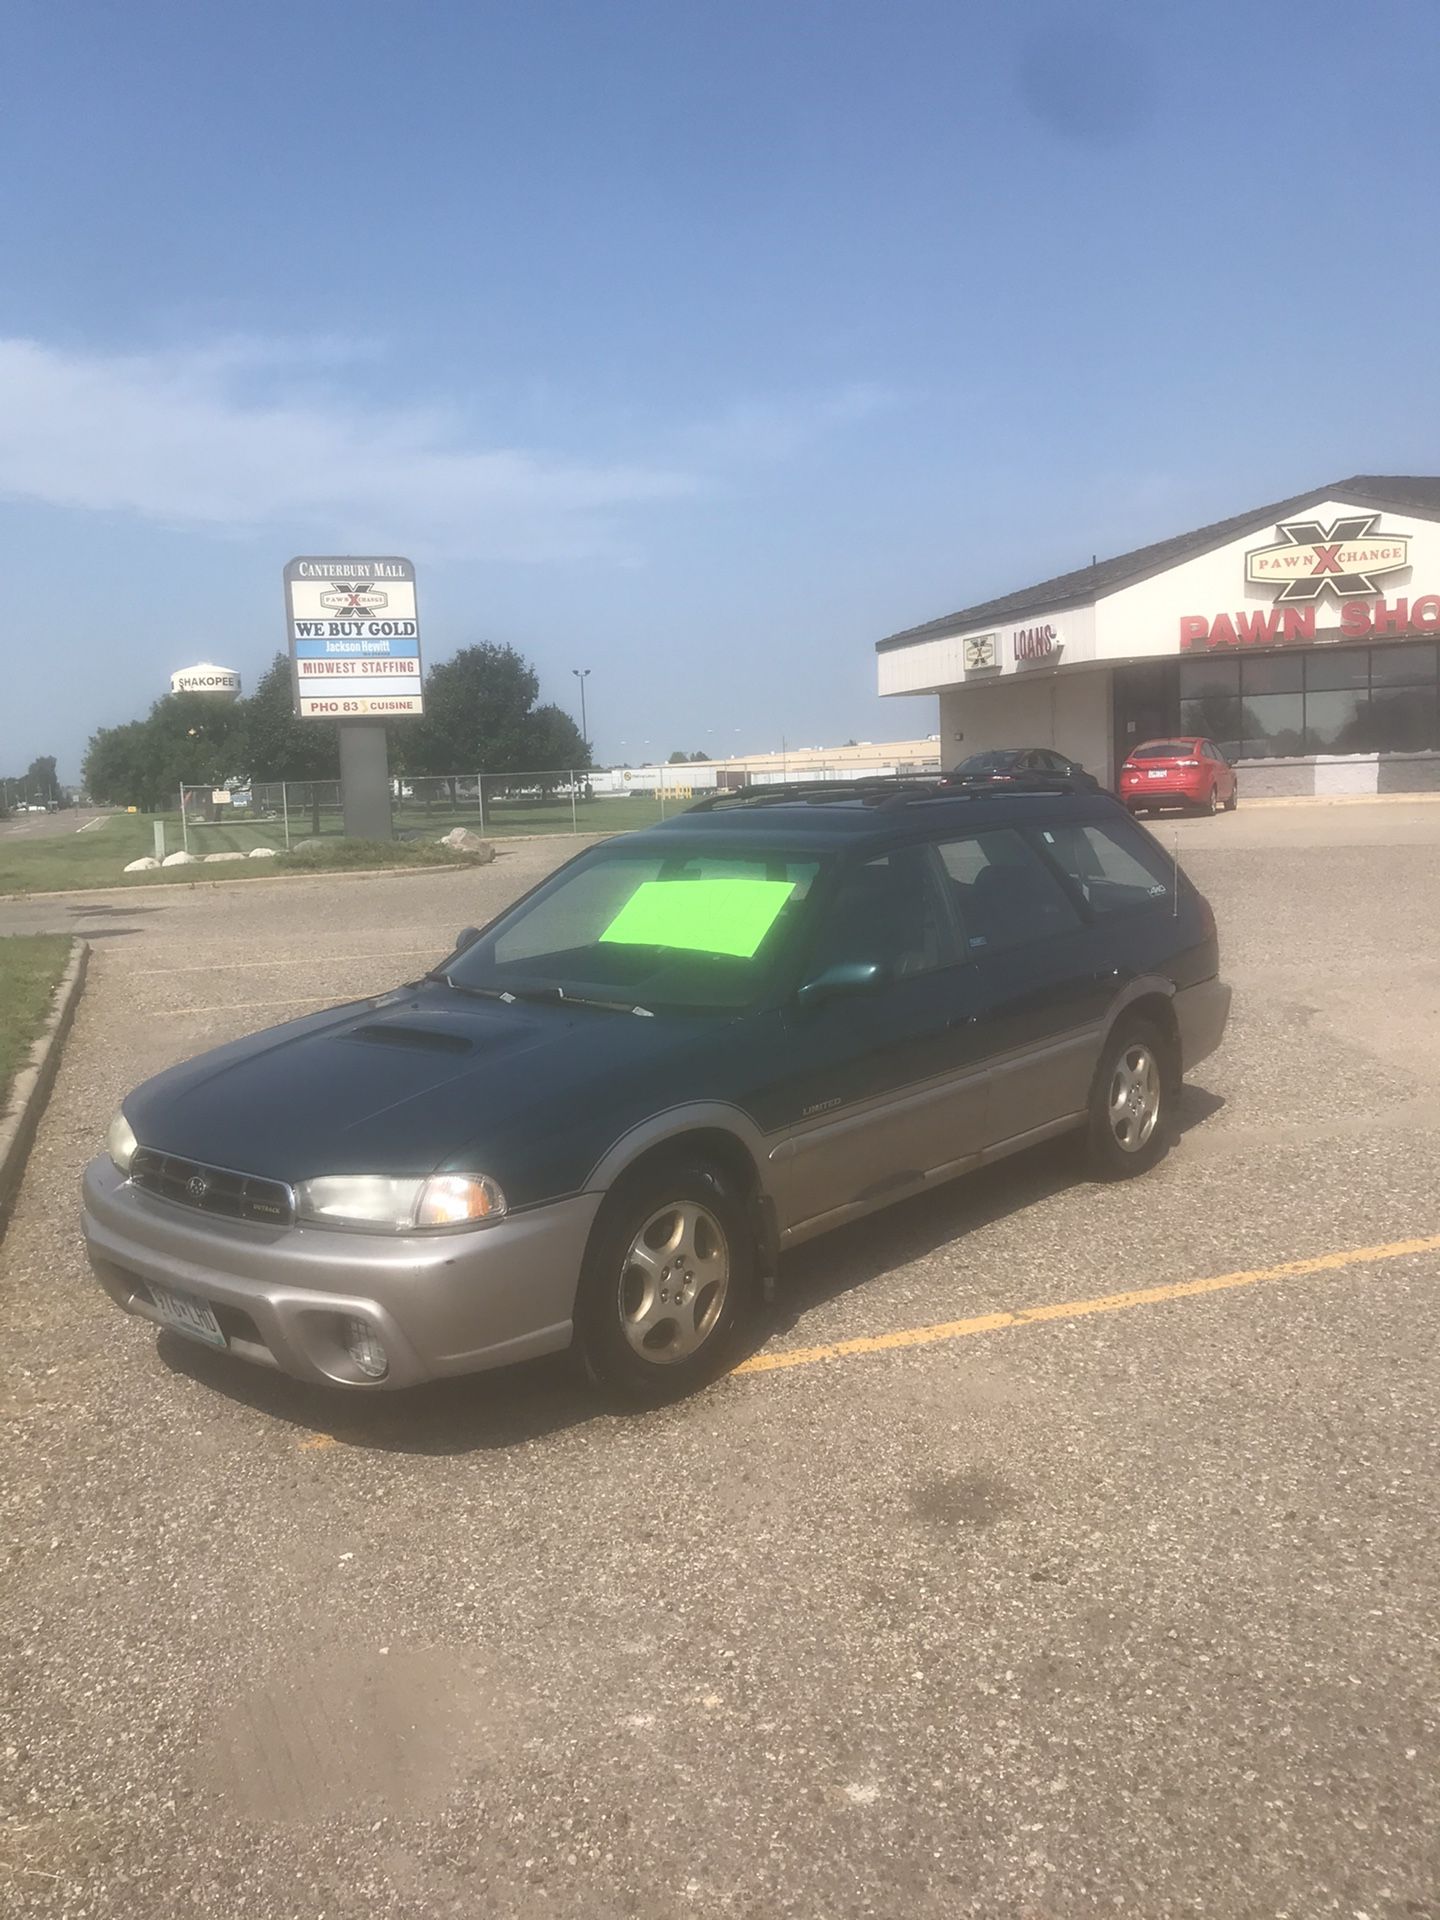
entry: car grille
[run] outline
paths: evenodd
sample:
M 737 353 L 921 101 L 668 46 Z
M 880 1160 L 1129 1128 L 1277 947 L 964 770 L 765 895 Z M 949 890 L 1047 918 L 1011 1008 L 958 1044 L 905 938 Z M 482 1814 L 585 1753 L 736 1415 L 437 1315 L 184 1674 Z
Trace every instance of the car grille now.
M 135 1187 L 171 1202 L 210 1215 L 269 1225 L 292 1225 L 294 1218 L 294 1197 L 290 1188 L 281 1182 L 233 1172 L 143 1147 L 136 1149 L 128 1176 Z

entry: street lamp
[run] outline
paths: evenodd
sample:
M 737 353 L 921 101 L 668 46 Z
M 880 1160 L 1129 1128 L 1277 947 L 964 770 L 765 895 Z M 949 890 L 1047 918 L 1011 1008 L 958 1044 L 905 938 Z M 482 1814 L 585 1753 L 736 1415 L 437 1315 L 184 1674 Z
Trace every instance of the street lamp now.
M 586 696 L 585 681 L 590 676 L 591 669 L 572 669 L 572 672 L 579 682 L 580 688 L 581 716 L 581 726 L 582 738 L 587 750 L 589 749 L 588 728 L 586 713 Z

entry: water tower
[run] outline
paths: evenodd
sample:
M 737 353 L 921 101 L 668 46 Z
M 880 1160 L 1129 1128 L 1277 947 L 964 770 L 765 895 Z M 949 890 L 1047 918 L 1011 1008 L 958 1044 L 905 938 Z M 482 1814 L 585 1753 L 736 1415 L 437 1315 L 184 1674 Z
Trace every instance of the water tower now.
M 237 700 L 241 693 L 241 680 L 237 671 L 210 663 L 202 663 L 175 671 L 170 678 L 171 694 L 198 693 L 226 700 Z

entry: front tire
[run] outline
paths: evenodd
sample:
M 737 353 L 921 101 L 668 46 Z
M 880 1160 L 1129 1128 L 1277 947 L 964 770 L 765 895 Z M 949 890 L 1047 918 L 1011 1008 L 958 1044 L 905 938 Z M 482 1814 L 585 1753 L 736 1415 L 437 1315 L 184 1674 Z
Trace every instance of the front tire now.
M 1238 803 L 1238 783 L 1225 804 L 1225 810 L 1233 812 L 1237 809 Z
M 1086 1137 L 1088 1159 L 1094 1176 L 1108 1180 L 1131 1178 L 1150 1170 L 1164 1156 L 1169 1144 L 1169 1116 L 1175 1076 L 1171 1072 L 1172 1051 L 1155 1024 L 1139 1017 L 1121 1021 L 1107 1041 L 1092 1086 Z
M 730 1364 L 756 1313 L 758 1290 L 757 1248 L 746 1205 L 729 1173 L 711 1161 L 678 1158 L 622 1181 L 606 1200 L 591 1237 L 579 1283 L 574 1342 L 583 1367 L 593 1384 L 634 1402 L 656 1405 L 683 1397 L 711 1381 Z

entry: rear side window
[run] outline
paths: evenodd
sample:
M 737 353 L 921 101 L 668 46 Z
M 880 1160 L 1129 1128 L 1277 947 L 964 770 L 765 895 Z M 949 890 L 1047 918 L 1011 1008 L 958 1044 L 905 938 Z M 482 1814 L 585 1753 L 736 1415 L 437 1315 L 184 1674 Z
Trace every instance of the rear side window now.
M 842 877 L 819 930 L 809 967 L 814 975 L 833 965 L 854 962 L 876 962 L 898 979 L 924 974 L 955 961 L 944 906 L 923 848 L 909 847 L 850 868 Z
M 1047 854 L 1076 885 L 1093 913 L 1103 914 L 1147 908 L 1172 900 L 1173 864 L 1137 830 L 1122 822 L 1114 825 L 1059 825 L 1040 829 L 1039 838 Z
M 965 954 L 973 958 L 1071 931 L 1080 925 L 1079 916 L 1058 880 L 1016 829 L 999 829 L 940 842 L 936 849 L 948 885 L 952 908 L 958 918 Z

